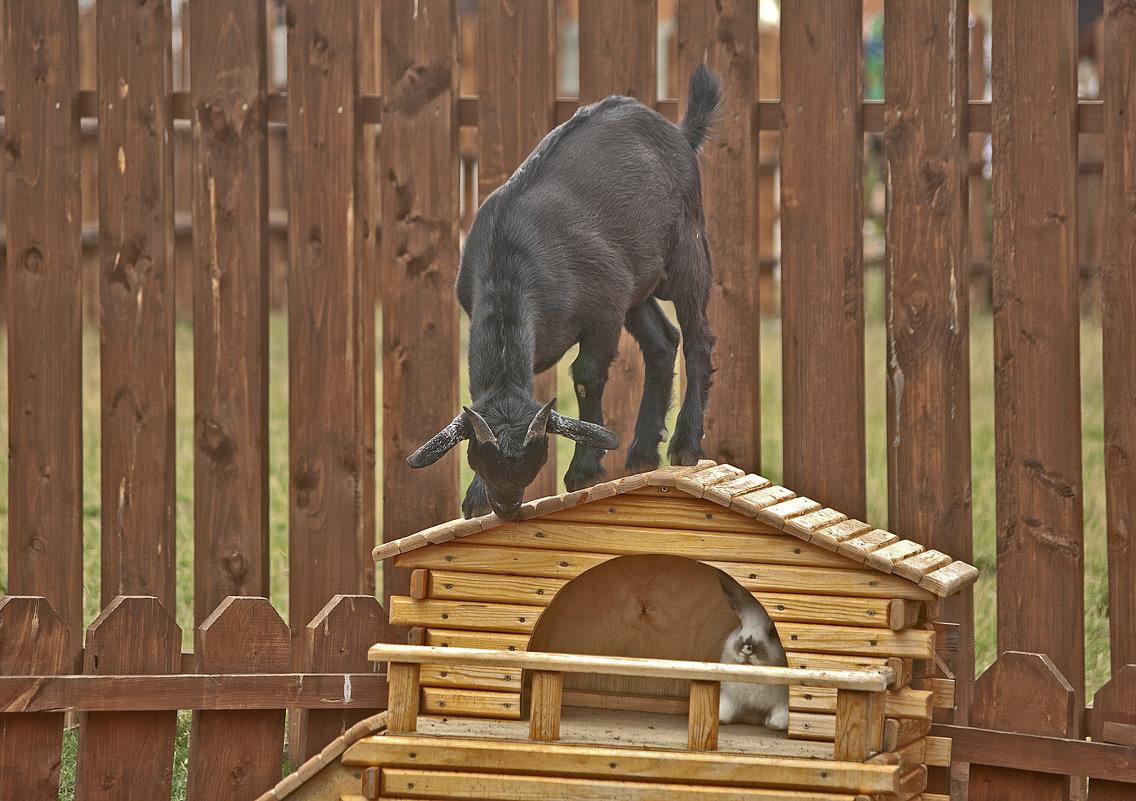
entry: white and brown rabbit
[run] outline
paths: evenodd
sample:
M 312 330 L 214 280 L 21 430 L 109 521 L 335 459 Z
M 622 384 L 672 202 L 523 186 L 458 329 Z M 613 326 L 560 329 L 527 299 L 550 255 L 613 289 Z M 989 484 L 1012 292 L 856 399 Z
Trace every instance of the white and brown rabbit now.
M 787 659 L 772 619 L 751 594 L 725 573 L 719 573 L 719 581 L 728 603 L 739 619 L 740 625 L 726 637 L 720 659 L 721 663 L 787 666 Z M 723 682 L 721 686 L 719 714 L 720 723 L 750 723 L 763 725 L 772 730 L 785 731 L 788 724 L 788 687 L 784 685 L 770 685 Z

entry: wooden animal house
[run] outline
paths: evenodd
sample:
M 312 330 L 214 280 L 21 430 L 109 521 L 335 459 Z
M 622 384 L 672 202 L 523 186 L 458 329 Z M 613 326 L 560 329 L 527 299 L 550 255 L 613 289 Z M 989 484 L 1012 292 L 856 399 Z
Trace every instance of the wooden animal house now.
M 376 644 L 369 656 L 388 665 L 389 711 L 348 733 L 291 781 L 299 797 L 343 798 L 652 799 L 788 798 L 802 800 L 936 798 L 924 793 L 928 766 L 950 765 L 950 740 L 929 736 L 933 707 L 953 706 L 953 683 L 935 670 L 939 601 L 976 579 L 976 568 L 846 516 L 730 465 L 702 462 L 696 467 L 668 468 L 525 504 L 520 519 L 507 523 L 493 515 L 443 524 L 376 548 L 373 556 L 413 570 L 409 596 L 390 598 L 390 621 L 411 630 L 409 646 Z M 724 597 L 719 570 L 750 591 L 774 620 L 788 666 L 722 665 L 722 645 L 739 620 Z M 790 686 L 787 732 L 748 723 L 719 724 L 721 681 Z

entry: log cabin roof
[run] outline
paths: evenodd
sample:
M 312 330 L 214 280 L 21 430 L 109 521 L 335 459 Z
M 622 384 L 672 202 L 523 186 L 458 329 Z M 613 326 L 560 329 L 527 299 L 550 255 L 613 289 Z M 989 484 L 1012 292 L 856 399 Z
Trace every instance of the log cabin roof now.
M 727 464 L 702 461 L 697 466 L 669 467 L 605 482 L 586 489 L 538 499 L 522 505 L 517 520 L 525 520 L 649 487 L 669 487 L 693 497 L 709 500 L 747 517 L 881 572 L 903 577 L 939 597 L 949 596 L 975 581 L 979 571 L 969 564 L 854 519 L 763 478 Z M 371 555 L 378 562 L 427 546 L 449 542 L 509 523 L 493 514 L 450 521 L 376 547 Z

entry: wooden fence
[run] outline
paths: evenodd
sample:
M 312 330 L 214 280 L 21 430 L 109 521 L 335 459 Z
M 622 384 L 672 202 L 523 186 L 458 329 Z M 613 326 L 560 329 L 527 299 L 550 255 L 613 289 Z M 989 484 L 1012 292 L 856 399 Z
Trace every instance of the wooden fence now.
M 174 86 L 170 3 L 99 0 L 95 13 L 95 89 L 80 87 L 80 12 L 74 0 L 3 0 L 9 406 L 8 593 L 47 600 L 6 599 L 0 637 L 2 673 L 82 676 L 46 686 L 56 700 L 38 704 L 5 687 L 5 732 L 24 725 L 55 742 L 65 709 L 89 710 L 79 739 L 90 771 L 135 754 L 101 754 L 124 719 L 96 701 L 118 696 L 140 735 L 167 748 L 172 708 L 193 708 L 202 733 L 242 706 L 276 733 L 281 703 L 303 708 L 312 697 L 257 698 L 305 673 L 324 676 L 349 669 L 306 658 L 307 626 L 336 594 L 372 594 L 375 529 L 391 540 L 458 514 L 458 459 L 412 474 L 403 459 L 459 409 L 459 316 L 453 290 L 459 246 L 462 134 L 476 151 L 479 198 L 501 182 L 547 130 L 583 103 L 616 92 L 637 96 L 674 120 L 686 101 L 657 98 L 658 22 L 671 3 L 578 0 L 579 98 L 556 97 L 557 3 L 479 0 L 476 19 L 477 96 L 460 95 L 459 0 L 286 0 L 287 94 L 270 89 L 266 39 L 276 5 L 253 0 L 188 5 L 188 90 Z M 975 247 L 969 153 L 975 137 L 991 134 L 997 474 L 998 663 L 974 681 L 972 596 L 947 604 L 944 616 L 959 626 L 954 660 L 958 710 L 939 725 L 956 739 L 956 763 L 970 763 L 971 798 L 1067 797 L 1071 775 L 1092 777 L 1091 798 L 1122 798 L 1136 762 L 1136 550 L 1130 542 L 1136 523 L 1136 208 L 1136 13 L 1126 0 L 1104 2 L 1100 101 L 1077 100 L 1077 14 L 1072 0 L 993 0 L 991 100 L 971 100 L 966 2 L 934 0 L 889 4 L 885 22 L 885 100 L 865 103 L 860 90 L 862 0 L 781 0 L 778 100 L 762 92 L 756 0 L 675 0 L 674 71 L 682 77 L 704 58 L 726 82 L 725 120 L 703 157 L 708 229 L 715 260 L 716 379 L 704 447 L 711 458 L 760 471 L 759 256 L 760 136 L 779 135 L 784 484 L 849 514 L 866 517 L 863 188 L 865 134 L 882 134 L 886 172 L 887 373 L 888 437 L 888 526 L 964 561 L 972 557 L 967 283 Z M 1080 379 L 1079 142 L 1097 134 L 1102 175 L 1099 200 L 1112 680 L 1085 710 Z M 274 225 L 288 231 L 289 643 L 263 604 L 224 628 L 271 641 L 272 658 L 247 664 L 206 649 L 229 596 L 268 595 L 267 404 L 269 277 Z M 190 227 L 194 367 L 195 673 L 182 672 L 170 623 L 153 603 L 115 598 L 146 595 L 174 608 L 174 242 L 179 223 Z M 102 421 L 102 614 L 82 639 L 82 131 L 97 131 L 98 278 Z M 48 751 L 38 764 L 10 733 L 0 744 L 0 794 L 53 798 Z M 169 676 L 165 704 L 157 710 L 86 677 L 115 672 Z M 634 412 L 635 360 L 626 357 L 613 370 L 609 424 L 627 432 Z M 287 216 L 271 214 L 268 161 L 273 147 L 285 148 Z M 157 641 L 137 663 L 110 653 L 135 625 Z M 256 780 L 192 797 L 252 798 L 271 783 L 258 758 Z M 274 679 L 231 679 L 247 702 L 206 686 L 202 676 L 261 672 Z M 175 130 L 189 125 L 189 175 L 174 172 Z M 195 732 L 201 770 L 226 738 Z M 146 797 L 160 796 L 164 774 L 134 785 Z M 384 575 L 384 593 L 406 593 L 406 575 Z M 175 195 L 190 188 L 188 221 L 175 214 Z M 375 397 L 376 343 L 381 343 L 382 398 Z

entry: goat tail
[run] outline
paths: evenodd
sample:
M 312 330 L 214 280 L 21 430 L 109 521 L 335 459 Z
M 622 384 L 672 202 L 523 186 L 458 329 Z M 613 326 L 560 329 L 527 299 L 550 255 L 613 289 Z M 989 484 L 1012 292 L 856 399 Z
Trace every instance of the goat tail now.
M 723 96 L 721 79 L 704 64 L 700 63 L 693 72 L 690 78 L 686 110 L 680 126 L 685 137 L 693 150 L 698 153 L 709 135 L 710 129 L 719 123 Z

